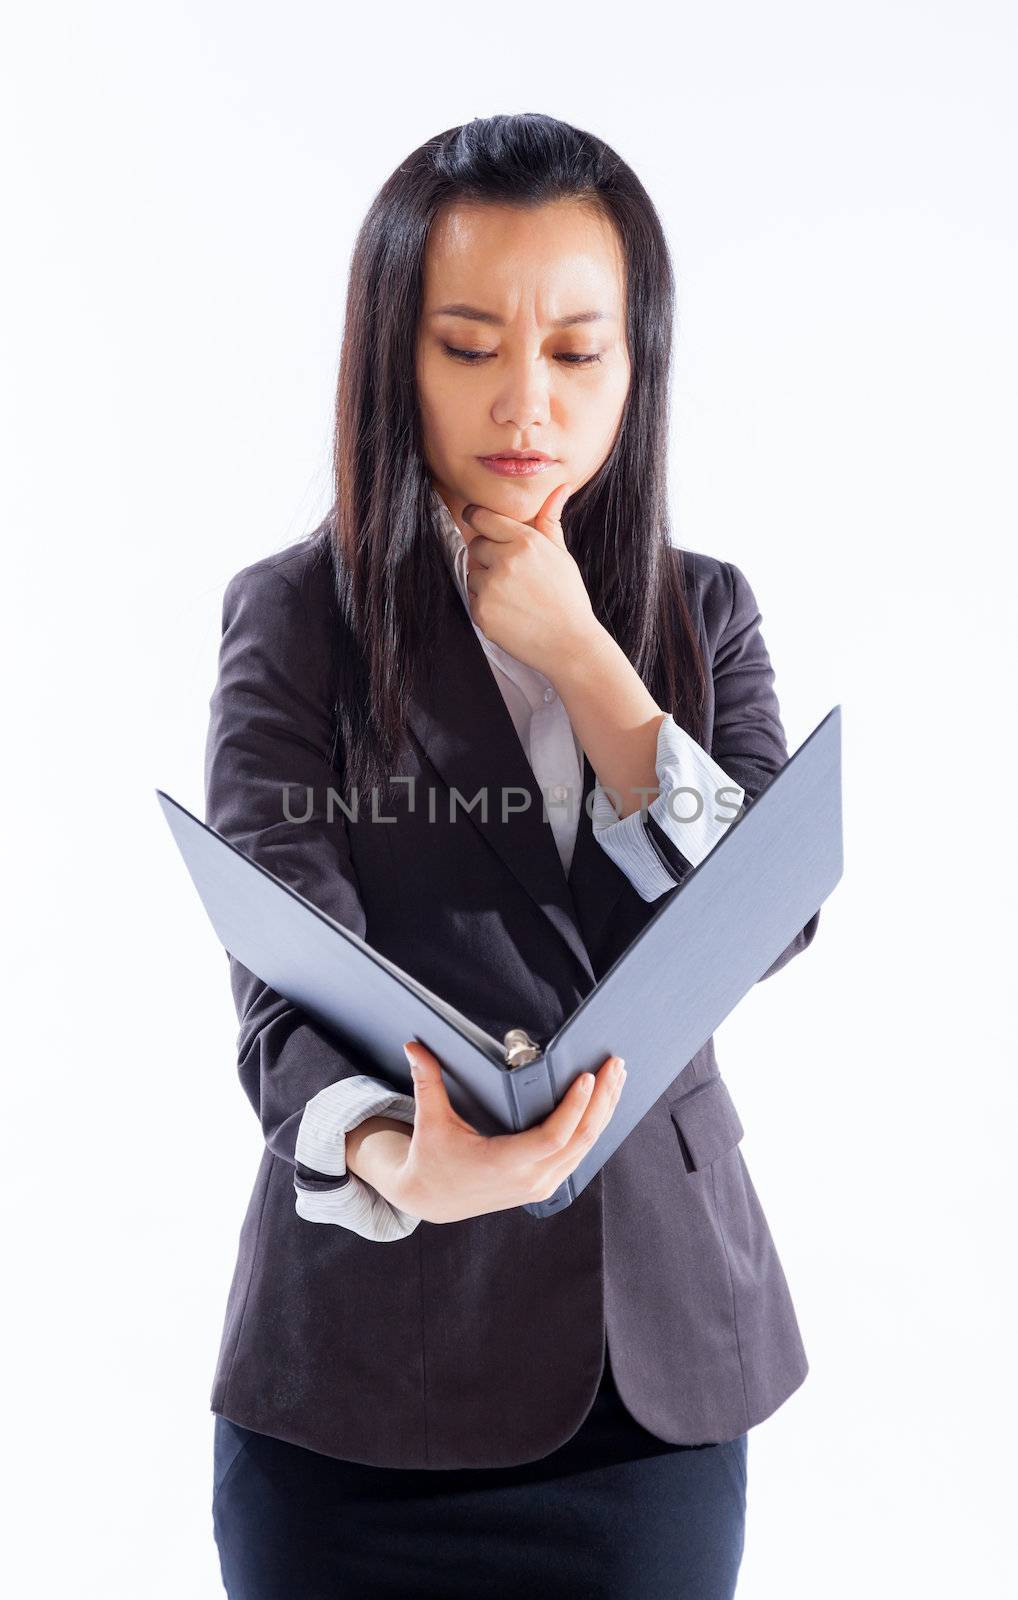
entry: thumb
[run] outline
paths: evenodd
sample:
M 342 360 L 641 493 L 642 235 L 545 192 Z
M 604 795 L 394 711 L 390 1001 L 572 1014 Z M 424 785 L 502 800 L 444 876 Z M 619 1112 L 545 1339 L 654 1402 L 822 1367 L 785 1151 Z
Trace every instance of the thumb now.
M 404 1052 L 410 1065 L 417 1113 L 430 1117 L 440 1115 L 451 1108 L 438 1060 L 431 1051 L 414 1039 L 404 1043 Z
M 533 520 L 534 527 L 561 547 L 565 549 L 565 540 L 561 525 L 561 518 L 564 507 L 573 492 L 573 485 L 566 483 L 554 489 Z

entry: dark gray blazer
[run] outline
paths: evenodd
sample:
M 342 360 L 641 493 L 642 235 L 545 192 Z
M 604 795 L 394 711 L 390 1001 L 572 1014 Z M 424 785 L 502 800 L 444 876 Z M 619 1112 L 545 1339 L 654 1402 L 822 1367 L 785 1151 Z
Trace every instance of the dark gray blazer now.
M 688 1444 L 729 1440 L 766 1418 L 803 1382 L 808 1366 L 785 1277 L 739 1145 L 743 1130 L 709 1042 L 690 1060 L 573 1205 L 542 1221 L 517 1208 L 445 1225 L 422 1223 L 406 1238 L 379 1244 L 338 1225 L 307 1222 L 295 1212 L 295 1137 L 307 1099 L 345 1075 L 386 1076 L 384 1065 L 343 1051 L 312 1021 L 230 957 L 240 1078 L 266 1139 L 241 1231 L 210 1407 L 241 1425 L 341 1459 L 389 1467 L 507 1466 L 545 1456 L 575 1433 L 595 1398 L 608 1345 L 620 1395 L 633 1416 L 660 1439 Z M 310 538 L 244 568 L 228 582 L 206 754 L 207 823 L 499 1038 L 518 1024 L 545 1039 L 561 1025 L 661 904 L 644 901 L 595 839 L 584 807 L 567 880 L 533 773 L 466 611 L 450 582 L 439 628 L 432 681 L 412 706 L 399 771 L 447 798 L 433 810 L 386 802 L 392 824 L 325 816 L 327 791 L 342 789 L 332 762 L 337 616 L 325 547 Z M 704 744 L 751 801 L 788 755 L 757 603 L 740 569 L 707 555 L 677 551 L 712 679 Z M 503 783 L 530 791 L 531 806 L 502 823 L 498 807 L 449 810 L 447 788 L 467 796 Z M 679 880 L 690 868 L 646 811 L 654 842 Z M 763 975 L 769 978 L 814 939 L 818 912 Z M 295 815 L 314 794 L 312 820 L 285 822 L 281 790 L 296 784 Z M 584 800 L 595 779 L 584 760 Z

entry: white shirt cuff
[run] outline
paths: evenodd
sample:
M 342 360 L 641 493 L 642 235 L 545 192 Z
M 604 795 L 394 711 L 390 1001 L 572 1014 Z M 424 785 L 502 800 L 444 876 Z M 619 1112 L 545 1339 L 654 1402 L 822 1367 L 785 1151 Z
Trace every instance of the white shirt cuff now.
M 388 1242 L 412 1233 L 421 1219 L 391 1204 L 357 1174 L 347 1172 L 345 1153 L 346 1134 L 370 1116 L 383 1115 L 414 1124 L 416 1099 L 366 1075 L 353 1075 L 328 1086 L 307 1102 L 298 1130 L 295 1148 L 296 1163 L 320 1173 L 348 1180 L 339 1187 L 323 1189 L 301 1187 L 299 1179 L 294 1179 L 296 1213 L 306 1221 L 339 1224 L 373 1241 Z
M 659 725 L 656 753 L 656 776 L 659 793 L 649 807 L 643 806 L 620 819 L 608 792 L 596 781 L 590 817 L 595 837 L 645 900 L 653 900 L 675 885 L 676 879 L 664 865 L 646 833 L 645 812 L 650 814 L 693 868 L 699 865 L 739 814 L 745 797 L 743 788 L 729 778 L 717 762 L 668 714 Z

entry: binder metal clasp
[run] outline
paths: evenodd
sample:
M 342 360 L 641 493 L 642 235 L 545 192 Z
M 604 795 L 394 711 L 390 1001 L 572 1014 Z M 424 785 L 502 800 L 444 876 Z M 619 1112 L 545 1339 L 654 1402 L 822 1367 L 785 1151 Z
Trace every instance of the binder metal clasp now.
M 522 1028 L 515 1028 L 508 1031 L 504 1036 L 505 1059 L 510 1069 L 524 1065 L 536 1059 L 541 1053 L 541 1047 L 532 1040 Z

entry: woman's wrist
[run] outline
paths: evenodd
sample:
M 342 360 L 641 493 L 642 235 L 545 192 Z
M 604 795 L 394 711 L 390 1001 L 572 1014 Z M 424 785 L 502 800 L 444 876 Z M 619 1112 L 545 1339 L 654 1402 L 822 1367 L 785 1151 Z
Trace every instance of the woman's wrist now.
M 367 1118 L 346 1134 L 345 1148 L 347 1169 L 384 1194 L 385 1177 L 405 1161 L 407 1147 L 412 1136 L 412 1126 L 401 1120 L 378 1115 Z

